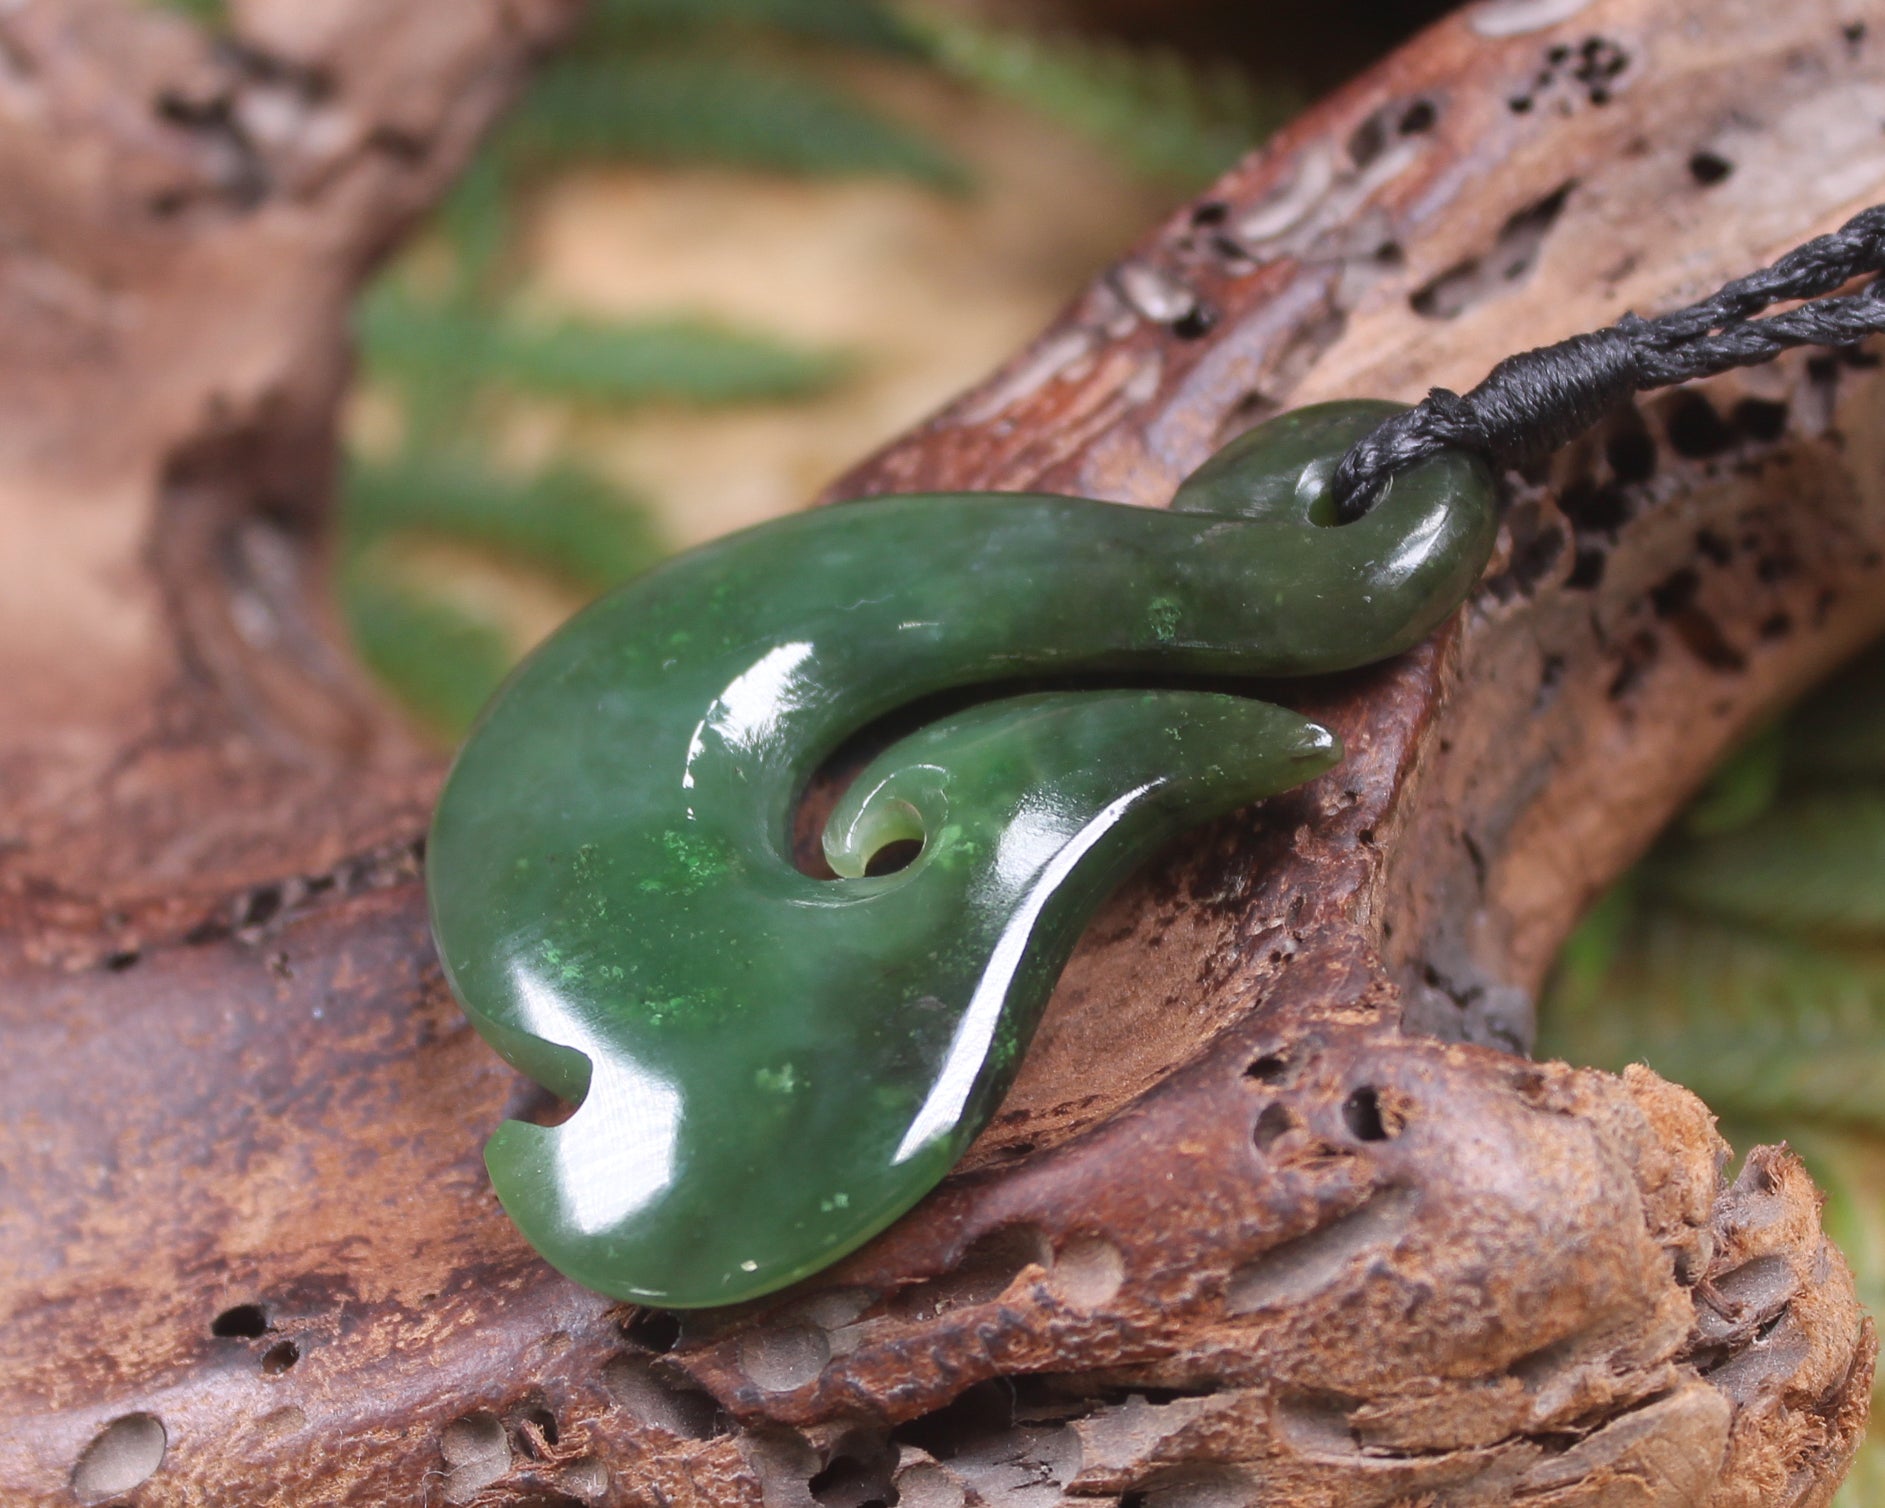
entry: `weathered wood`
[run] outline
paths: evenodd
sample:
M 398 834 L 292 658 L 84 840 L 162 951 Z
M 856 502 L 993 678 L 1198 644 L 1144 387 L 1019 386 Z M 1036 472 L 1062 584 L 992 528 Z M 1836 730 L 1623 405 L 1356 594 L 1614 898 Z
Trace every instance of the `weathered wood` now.
M 476 1151 L 498 1115 L 542 1110 L 463 1026 L 428 954 L 414 852 L 435 770 L 357 688 L 324 627 L 316 572 L 347 296 L 373 257 L 439 186 L 564 8 L 421 0 L 311 8 L 260 0 L 241 18 L 254 55 L 215 57 L 171 21 L 74 0 L 0 18 L 0 166 L 13 233 L 0 250 L 0 542 L 0 1016 L 9 1050 L 0 1087 L 0 1497 L 60 1504 L 161 1423 L 167 1451 L 137 1504 L 628 1503 L 991 1503 L 1712 1505 L 1824 1504 L 1864 1422 L 1875 1342 L 1792 1156 L 1761 1151 L 1731 1186 L 1705 1109 L 1669 1084 L 1524 1062 L 1531 990 L 1576 911 L 1637 852 L 1736 734 L 1885 623 L 1885 396 L 1869 361 L 1817 356 L 1643 405 L 1517 486 L 1501 560 L 1459 621 L 1403 662 L 1289 696 L 1343 733 L 1351 758 L 1330 777 L 1185 843 L 1114 900 L 1089 933 L 1000 1121 L 934 1198 L 826 1278 L 737 1314 L 639 1315 L 571 1288 L 523 1249 L 487 1193 Z M 1226 434 L 1298 401 L 1468 384 L 1509 349 L 1680 302 L 1841 218 L 1885 189 L 1885 36 L 1867 36 L 1857 0 L 1480 0 L 1299 122 L 1094 285 L 1032 349 L 838 490 L 1034 484 L 1154 504 Z

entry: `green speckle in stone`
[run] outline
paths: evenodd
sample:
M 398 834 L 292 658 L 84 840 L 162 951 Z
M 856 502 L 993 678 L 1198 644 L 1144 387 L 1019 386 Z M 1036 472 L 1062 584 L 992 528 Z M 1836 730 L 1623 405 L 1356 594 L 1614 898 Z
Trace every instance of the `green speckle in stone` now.
M 941 692 L 1027 677 L 1283 677 L 1345 670 L 1411 647 L 1462 600 L 1486 562 L 1494 530 L 1489 476 L 1469 457 L 1447 454 L 1397 478 L 1363 521 L 1331 528 L 1325 481 L 1343 450 L 1391 409 L 1353 403 L 1297 411 L 1236 440 L 1184 484 L 1167 512 L 1057 496 L 972 494 L 880 499 L 786 518 L 683 555 L 598 602 L 553 636 L 506 685 L 460 754 L 440 800 L 427 855 L 434 923 L 453 988 L 479 1030 L 512 1064 L 580 1107 L 559 1127 L 503 1123 L 485 1154 L 500 1199 L 533 1245 L 572 1278 L 621 1299 L 672 1307 L 733 1304 L 806 1276 L 857 1246 L 910 1207 L 947 1172 L 1005 1094 L 1063 962 L 1095 905 L 1150 851 L 1185 828 L 1316 776 L 1340 758 L 1334 735 L 1285 710 L 1244 696 L 1199 690 L 1076 689 L 997 695 L 902 737 L 854 778 L 823 831 L 833 879 L 803 874 L 789 858 L 793 816 L 811 775 L 853 734 L 906 705 Z M 890 844 L 921 848 L 895 873 L 868 872 Z

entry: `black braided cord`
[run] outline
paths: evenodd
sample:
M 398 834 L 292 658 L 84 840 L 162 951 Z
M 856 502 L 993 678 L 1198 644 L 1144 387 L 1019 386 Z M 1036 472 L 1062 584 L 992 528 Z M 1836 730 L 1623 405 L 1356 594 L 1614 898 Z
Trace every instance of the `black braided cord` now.
M 1576 437 L 1633 394 L 1764 362 L 1799 346 L 1845 346 L 1885 329 L 1885 279 L 1875 279 L 1858 292 L 1825 297 L 1857 278 L 1885 272 L 1885 204 L 1862 211 L 1838 230 L 1806 243 L 1766 268 L 1729 283 L 1709 298 L 1653 320 L 1627 315 L 1608 328 L 1505 358 L 1466 395 L 1435 387 L 1423 402 L 1385 421 L 1347 451 L 1331 482 L 1340 520 L 1349 521 L 1366 514 L 1392 475 L 1449 448 L 1472 449 L 1500 469 L 1541 457 Z M 1812 299 L 1782 313 L 1755 318 L 1774 304 Z

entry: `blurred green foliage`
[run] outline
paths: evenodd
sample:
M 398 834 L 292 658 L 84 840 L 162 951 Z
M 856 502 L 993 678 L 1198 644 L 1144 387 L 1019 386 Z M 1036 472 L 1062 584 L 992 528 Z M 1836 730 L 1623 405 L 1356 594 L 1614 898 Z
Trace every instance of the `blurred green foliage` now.
M 955 78 L 1024 104 L 1104 144 L 1124 162 L 1148 178 L 1192 190 L 1204 186 L 1297 109 L 1301 102 L 1292 88 L 1258 80 L 1228 59 L 1205 63 L 1173 51 L 1084 37 L 1044 37 L 975 23 L 954 13 L 912 8 L 903 13 L 936 63 Z
M 510 478 L 475 455 L 452 451 L 410 449 L 391 460 L 366 465 L 355 458 L 350 467 L 348 494 L 352 517 L 351 542 L 359 551 L 387 534 L 416 534 L 472 545 L 541 570 L 584 592 L 598 592 L 640 571 L 660 555 L 661 546 L 644 511 L 626 506 L 620 490 L 576 466 L 556 463 L 522 479 Z
M 516 298 L 515 233 L 533 184 L 584 163 L 728 164 L 786 174 L 893 176 L 941 193 L 973 192 L 971 173 L 940 143 L 867 103 L 845 78 L 846 57 L 892 58 L 1019 101 L 1104 143 L 1150 179 L 1189 189 L 1224 169 L 1280 113 L 1282 102 L 1227 65 L 1203 67 L 1156 50 L 1011 34 L 938 9 L 865 0 L 599 0 L 574 45 L 550 63 L 441 208 L 433 237 L 450 251 L 445 286 L 409 261 L 392 269 L 363 301 L 357 323 L 368 383 L 396 397 L 404 444 L 392 457 L 355 457 L 345 498 L 342 589 L 347 618 L 365 660 L 423 721 L 444 737 L 455 736 L 506 667 L 502 636 L 424 573 L 400 564 L 414 538 L 448 539 L 595 592 L 643 569 L 663 551 L 646 504 L 563 458 L 526 475 L 508 471 L 486 442 L 496 401 L 551 400 L 618 414 L 644 405 L 774 403 L 814 396 L 857 374 L 848 353 L 805 349 L 762 332 L 724 328 L 684 315 L 658 321 L 614 322 L 526 315 Z
M 821 390 L 847 373 L 850 364 L 840 354 L 802 349 L 761 334 L 732 330 L 690 317 L 634 322 L 530 321 L 473 303 L 418 298 L 397 283 L 384 283 L 363 300 L 355 325 L 374 377 L 396 384 L 404 391 L 407 420 L 436 435 L 480 393 L 495 390 L 616 407 L 658 402 L 710 405 L 779 400 Z
M 1862 1297 L 1875 1314 L 1885 1314 L 1885 653 L 1876 649 L 1726 763 L 1688 814 L 1592 913 L 1565 948 L 1541 1009 L 1541 1054 L 1612 1069 L 1640 1061 L 1698 1093 L 1722 1118 L 1722 1130 L 1736 1148 L 1785 1140 L 1801 1155 L 1826 1193 L 1825 1224 L 1854 1266 Z M 1885 1441 L 1876 1430 L 1836 1508 L 1885 1508 Z
M 941 147 L 846 95 L 839 87 L 762 55 L 751 57 L 690 49 L 618 55 L 579 52 L 546 69 L 498 145 L 513 161 L 558 163 L 575 157 L 665 163 L 716 162 L 789 174 L 898 174 L 944 190 L 966 190 L 969 172 Z

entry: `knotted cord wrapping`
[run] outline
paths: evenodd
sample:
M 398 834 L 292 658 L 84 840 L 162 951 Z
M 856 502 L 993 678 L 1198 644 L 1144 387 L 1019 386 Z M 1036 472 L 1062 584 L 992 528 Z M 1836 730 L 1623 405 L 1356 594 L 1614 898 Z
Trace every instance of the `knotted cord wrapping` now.
M 1506 358 L 1466 395 L 1435 387 L 1421 403 L 1385 421 L 1347 451 L 1331 481 L 1339 519 L 1349 522 L 1367 513 L 1391 476 L 1448 448 L 1470 449 L 1502 468 L 1546 455 L 1580 434 L 1633 394 L 1766 362 L 1785 350 L 1802 346 L 1845 346 L 1885 329 L 1885 285 L 1877 279 L 1855 293 L 1826 297 L 1857 278 L 1885 271 L 1885 204 L 1864 210 L 1836 231 L 1807 242 L 1768 267 L 1728 283 L 1709 298 L 1651 320 L 1628 314 L 1611 326 Z M 1810 299 L 1793 309 L 1756 319 L 1775 304 Z

